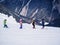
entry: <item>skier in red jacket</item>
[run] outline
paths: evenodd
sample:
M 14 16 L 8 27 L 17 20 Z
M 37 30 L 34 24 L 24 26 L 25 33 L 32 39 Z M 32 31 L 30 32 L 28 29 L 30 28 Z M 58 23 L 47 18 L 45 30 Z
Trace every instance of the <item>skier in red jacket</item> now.
M 20 29 L 22 29 L 22 19 L 19 20 L 20 25 Z

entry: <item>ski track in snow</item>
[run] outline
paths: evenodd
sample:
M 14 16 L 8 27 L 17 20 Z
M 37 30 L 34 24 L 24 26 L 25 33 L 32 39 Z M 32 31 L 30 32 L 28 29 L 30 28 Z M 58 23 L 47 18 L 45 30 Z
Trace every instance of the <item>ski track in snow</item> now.
M 54 27 L 47 27 L 47 25 L 44 29 L 40 29 L 43 27 L 36 25 L 36 29 L 32 29 L 32 25 L 31 24 L 23 23 L 23 29 L 19 29 L 19 22 L 18 24 L 12 16 L 8 18 L 7 15 L 3 14 L 0 13 L 0 45 L 60 45 L 60 28 Z M 3 20 L 6 19 L 7 19 L 7 24 L 9 28 L 3 28 Z

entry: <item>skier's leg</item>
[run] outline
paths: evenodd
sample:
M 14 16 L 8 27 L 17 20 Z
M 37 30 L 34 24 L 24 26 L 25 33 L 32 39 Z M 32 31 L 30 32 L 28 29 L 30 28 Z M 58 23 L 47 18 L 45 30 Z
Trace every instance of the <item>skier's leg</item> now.
M 35 29 L 35 24 L 34 27 Z
M 6 27 L 7 28 L 8 28 L 7 24 Z
M 20 26 L 20 29 L 22 29 L 22 23 Z
M 43 29 L 45 27 L 43 24 Z
M 44 29 L 44 23 L 42 26 L 42 29 Z
M 34 29 L 34 24 L 33 27 Z
M 6 25 L 4 25 L 4 28 L 8 28 L 8 26 Z
M 33 29 L 35 29 L 35 25 L 33 25 Z
M 5 24 L 4 27 L 5 29 Z

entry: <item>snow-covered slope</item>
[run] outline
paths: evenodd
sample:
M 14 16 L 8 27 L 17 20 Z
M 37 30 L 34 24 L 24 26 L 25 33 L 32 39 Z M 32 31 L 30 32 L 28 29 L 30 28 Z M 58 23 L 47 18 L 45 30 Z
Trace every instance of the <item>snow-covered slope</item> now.
M 31 24 L 24 23 L 23 25 L 23 29 L 19 29 L 19 22 L 18 24 L 12 16 L 8 18 L 8 16 L 4 14 L 1 14 L 0 12 L 0 45 L 60 45 L 60 28 L 52 27 L 46 27 L 43 29 L 41 29 L 41 26 L 36 25 L 36 29 L 33 29 Z M 3 20 L 6 19 L 7 19 L 7 24 L 9 28 L 3 28 Z

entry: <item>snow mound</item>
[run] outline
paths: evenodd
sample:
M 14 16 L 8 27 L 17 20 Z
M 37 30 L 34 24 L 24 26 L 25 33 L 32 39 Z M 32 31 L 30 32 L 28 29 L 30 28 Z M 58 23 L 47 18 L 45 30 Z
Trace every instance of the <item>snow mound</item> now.
M 48 25 L 50 23 L 46 22 L 45 23 L 44 25 Z M 42 24 L 42 20 L 40 23 Z

